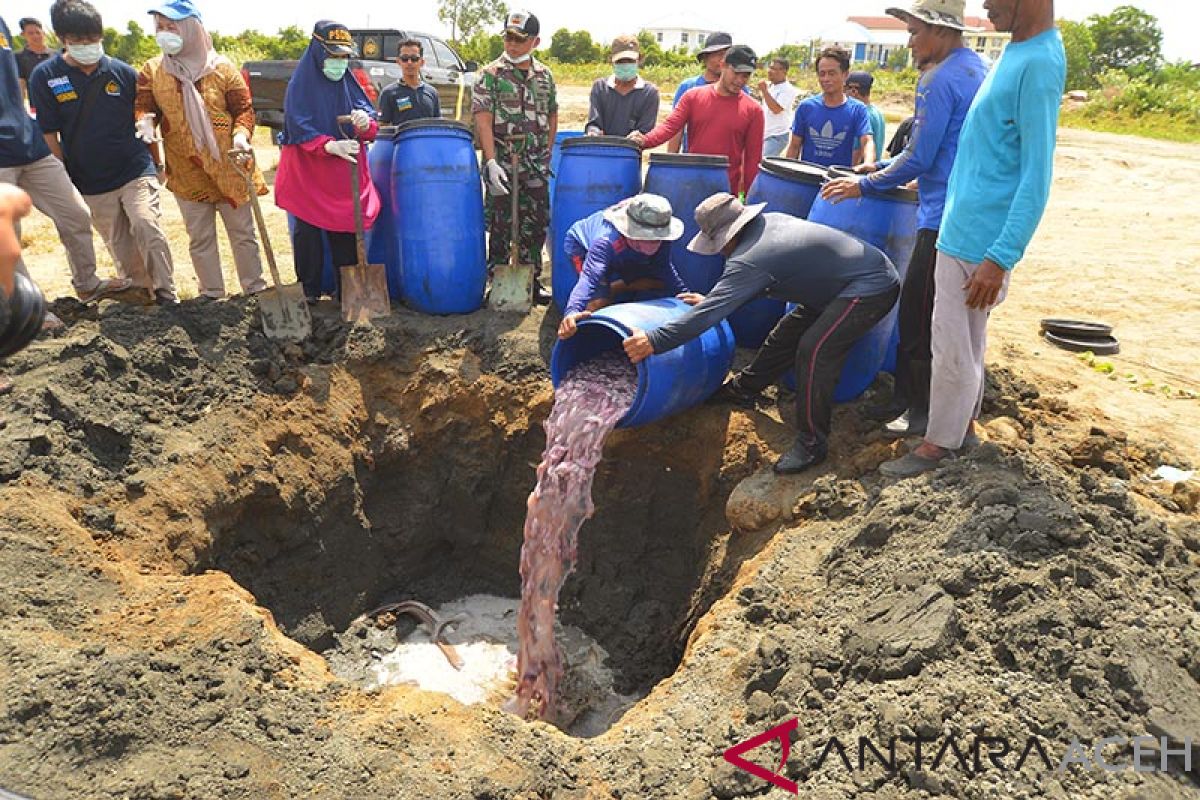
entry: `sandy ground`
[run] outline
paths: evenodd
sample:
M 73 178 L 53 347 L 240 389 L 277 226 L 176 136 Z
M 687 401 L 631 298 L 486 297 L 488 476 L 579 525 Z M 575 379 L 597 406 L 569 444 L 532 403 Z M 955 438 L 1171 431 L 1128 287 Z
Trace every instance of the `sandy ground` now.
M 1129 430 L 1164 439 L 1200 458 L 1200 403 L 1193 399 L 1167 399 L 1168 389 L 1200 391 L 1200 375 L 1195 368 L 1195 353 L 1200 351 L 1200 237 L 1200 201 L 1177 176 L 1180 164 L 1195 163 L 1200 147 L 1063 128 L 1060 132 L 1052 196 L 1042 225 L 1012 283 L 1008 301 L 993 315 L 990 359 L 1019 365 L 1068 401 L 1100 409 Z M 1111 376 L 1094 371 L 1075 355 L 1049 346 L 1039 336 L 1039 320 L 1048 316 L 1099 319 L 1114 325 L 1123 346 Z M 51 297 L 70 292 L 61 250 L 49 221 L 36 212 L 23 231 L 30 271 Z M 163 199 L 165 222 L 176 260 L 178 283 L 183 297 L 195 296 L 196 287 L 178 207 L 170 196 Z M 285 215 L 268 195 L 262 203 L 284 282 L 295 280 Z M 587 87 L 569 86 L 560 89 L 562 128 L 581 127 L 587 112 Z M 255 142 L 260 161 L 272 176 L 278 153 L 261 128 Z M 221 241 L 228 288 L 237 286 L 223 233 Z M 885 107 L 891 119 L 904 113 L 903 105 Z M 96 238 L 105 273 L 112 263 Z

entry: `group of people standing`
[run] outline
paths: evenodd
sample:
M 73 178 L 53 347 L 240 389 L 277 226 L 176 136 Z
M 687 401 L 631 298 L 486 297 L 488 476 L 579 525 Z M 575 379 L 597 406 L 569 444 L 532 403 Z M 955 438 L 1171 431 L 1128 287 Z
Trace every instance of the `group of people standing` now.
M 910 137 L 897 157 L 879 160 L 882 130 L 862 101 L 845 95 L 845 86 L 869 101 L 870 81 L 851 75 L 846 54 L 826 49 L 816 61 L 822 94 L 798 104 L 788 137 L 788 157 L 853 167 L 854 175 L 826 182 L 820 193 L 831 203 L 913 186 L 919 193 L 918 234 L 903 284 L 886 254 L 840 231 L 741 202 L 757 168 L 763 112 L 742 93 L 755 60 L 752 50 L 730 45 L 720 58 L 702 52 L 710 82 L 684 91 L 665 123 L 627 136 L 645 146 L 656 146 L 686 132 L 690 151 L 730 156 L 730 192 L 710 196 L 694 213 L 701 232 L 688 244 L 693 253 L 725 255 L 725 269 L 705 297 L 687 291 L 662 251 L 672 237 L 670 204 L 652 195 L 637 196 L 572 229 L 566 242 L 582 274 L 558 335 L 572 337 L 581 318 L 634 288 L 676 294 L 694 307 L 655 331 L 633 331 L 623 345 L 634 362 L 682 345 L 761 295 L 796 304 L 770 334 L 752 362 L 726 382 L 714 399 L 748 405 L 792 368 L 796 377 L 796 441 L 774 467 L 781 474 L 799 472 L 827 458 L 834 387 L 853 344 L 900 302 L 900 339 L 894 397 L 869 411 L 883 422 L 888 436 L 923 436 L 917 448 L 880 468 L 885 474 L 904 478 L 936 467 L 974 439 L 973 422 L 981 410 L 987 316 L 1004 298 L 1011 274 L 1036 230 L 1048 198 L 1060 98 L 1065 81 L 1065 59 L 1050 0 L 986 0 L 985 7 L 997 30 L 1012 32 L 1012 43 L 992 70 L 964 42 L 964 0 L 916 0 L 910 7 L 886 9 L 907 24 L 913 56 L 921 70 Z M 768 113 L 784 114 L 790 94 L 783 88 L 787 65 L 773 64 L 764 96 Z M 782 143 L 778 125 L 764 132 L 775 147 Z M 592 244 L 583 250 L 577 242 L 591 231 Z

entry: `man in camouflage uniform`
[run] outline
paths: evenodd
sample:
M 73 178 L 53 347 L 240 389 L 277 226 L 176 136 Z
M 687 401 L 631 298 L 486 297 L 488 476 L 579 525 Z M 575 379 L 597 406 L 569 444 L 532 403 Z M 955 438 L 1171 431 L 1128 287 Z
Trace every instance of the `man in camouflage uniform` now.
M 505 53 L 482 70 L 474 87 L 472 109 L 484 164 L 483 171 L 488 188 L 487 215 L 489 235 L 489 265 L 507 264 L 510 258 L 511 216 L 510 181 L 515 179 L 519 184 L 518 260 L 535 266 L 535 302 L 544 304 L 549 300 L 537 280 L 541 270 L 541 257 L 549 216 L 548 178 L 552 144 L 557 131 L 558 107 L 554 80 L 549 70 L 533 58 L 532 53 L 539 43 L 539 21 L 529 12 L 510 12 L 505 21 Z M 518 154 L 518 176 L 510 176 L 513 151 Z

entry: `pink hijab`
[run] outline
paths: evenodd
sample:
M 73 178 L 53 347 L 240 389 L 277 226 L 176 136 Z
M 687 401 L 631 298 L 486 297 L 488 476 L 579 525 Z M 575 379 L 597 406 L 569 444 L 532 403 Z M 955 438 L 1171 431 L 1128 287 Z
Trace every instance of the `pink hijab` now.
M 177 55 L 164 55 L 163 62 L 166 72 L 180 80 L 184 104 L 185 119 L 198 152 L 207 151 L 214 160 L 220 162 L 223 158 L 215 137 L 211 118 L 195 83 L 205 76 L 214 72 L 223 57 L 214 51 L 211 37 L 197 17 L 188 17 L 176 22 L 183 42 L 182 50 Z

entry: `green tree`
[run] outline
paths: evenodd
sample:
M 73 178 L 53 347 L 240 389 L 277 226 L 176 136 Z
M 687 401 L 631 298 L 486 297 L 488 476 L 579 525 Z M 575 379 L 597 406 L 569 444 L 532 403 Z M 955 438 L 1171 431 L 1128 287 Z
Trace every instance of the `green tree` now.
M 551 40 L 548 55 L 555 60 L 564 63 L 571 63 L 573 42 L 571 32 L 565 28 L 560 28 L 553 33 Z
M 584 29 L 571 34 L 571 63 L 593 63 L 603 60 L 603 53 L 601 48 L 594 43 L 589 32 Z
M 451 24 L 451 40 L 469 39 L 486 27 L 501 20 L 507 13 L 507 7 L 502 0 L 438 0 L 438 17 L 441 22 Z
M 493 61 L 500 56 L 504 48 L 503 37 L 499 34 L 489 34 L 481 30 L 467 39 L 455 43 L 457 50 L 464 60 L 473 61 L 480 65 L 484 65 Z
M 160 52 L 158 45 L 154 37 L 144 32 L 138 23 L 129 20 L 126 32 L 123 34 L 112 28 L 104 28 L 102 41 L 105 53 L 136 67 L 140 66 Z
M 1088 18 L 1089 27 L 1095 46 L 1093 61 L 1094 72 L 1098 73 L 1108 69 L 1119 69 L 1131 74 L 1145 74 L 1154 70 L 1161 61 L 1162 32 L 1156 17 L 1133 6 L 1119 6 L 1109 15 L 1093 15 Z
M 1096 48 L 1096 42 L 1089 27 L 1084 23 L 1061 19 L 1057 24 L 1063 39 L 1067 67 L 1066 90 L 1091 89 L 1095 84 L 1093 68 L 1093 58 Z
M 906 46 L 895 50 L 890 53 L 887 60 L 887 68 L 891 70 L 898 71 L 904 70 L 908 67 L 911 56 L 910 50 Z

